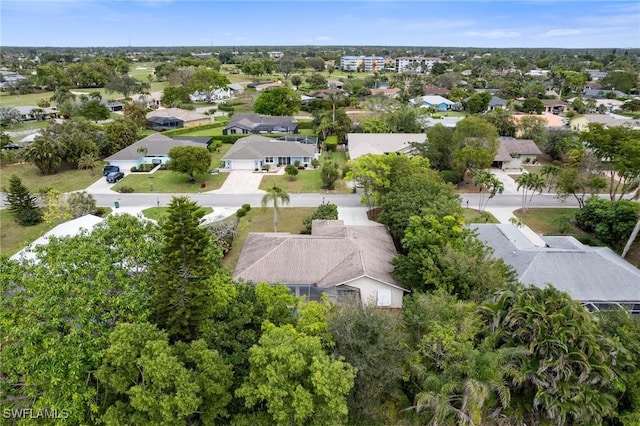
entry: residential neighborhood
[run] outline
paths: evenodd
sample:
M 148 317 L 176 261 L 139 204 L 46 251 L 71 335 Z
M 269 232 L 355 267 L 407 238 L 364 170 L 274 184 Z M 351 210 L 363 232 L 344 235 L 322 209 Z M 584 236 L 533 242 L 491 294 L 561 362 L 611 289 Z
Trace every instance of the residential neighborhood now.
M 471 15 L 454 23 L 451 10 L 438 19 L 439 4 L 367 2 L 301 3 L 295 7 L 309 18 L 301 29 L 284 4 L 259 3 L 232 8 L 225 2 L 194 4 L 128 5 L 138 20 L 162 12 L 176 21 L 176 28 L 150 29 L 160 44 L 170 32 L 176 45 L 123 46 L 98 40 L 95 47 L 50 46 L 45 36 L 36 47 L 10 43 L 0 50 L 0 265 L 1 289 L 0 404 L 6 424 L 41 424 L 420 425 L 635 425 L 640 423 L 640 153 L 640 47 L 573 47 L 574 30 L 551 28 L 525 42 L 519 38 L 539 2 L 503 3 L 490 19 L 492 31 L 471 30 Z M 433 38 L 466 36 L 470 45 L 376 44 L 380 40 L 417 29 Z M 370 44 L 331 45 L 339 33 L 332 21 L 355 27 Z M 615 7 L 618 26 L 637 11 L 627 4 L 596 1 L 589 6 L 603 14 Z M 102 23 L 101 12 L 123 21 L 126 9 L 112 1 L 96 6 L 96 27 Z M 289 44 L 248 42 L 258 26 L 265 41 L 298 27 Z M 3 27 L 14 22 L 17 1 L 1 6 Z M 499 12 L 516 12 L 522 29 L 509 31 Z M 200 15 L 217 16 L 214 30 L 197 24 Z M 56 0 L 52 4 L 74 17 L 73 9 Z M 187 36 L 196 25 L 202 30 L 197 42 Z M 230 20 L 244 30 L 222 31 Z M 460 9 L 476 9 L 475 3 L 459 3 Z

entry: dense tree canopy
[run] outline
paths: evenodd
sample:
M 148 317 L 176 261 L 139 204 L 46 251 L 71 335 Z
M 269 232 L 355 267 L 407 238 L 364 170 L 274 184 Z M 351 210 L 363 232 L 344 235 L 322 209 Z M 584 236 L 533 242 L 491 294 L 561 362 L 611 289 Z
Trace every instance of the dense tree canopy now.
M 183 146 L 181 147 L 174 147 L 169 152 L 170 161 L 168 164 L 168 169 L 177 172 L 187 174 L 189 181 L 194 182 L 196 174 L 206 173 L 209 169 L 211 164 L 211 154 L 205 147 L 189 146 Z
M 253 111 L 260 114 L 279 116 L 291 116 L 300 109 L 300 95 L 286 87 L 279 87 L 265 91 L 257 98 L 253 106 Z

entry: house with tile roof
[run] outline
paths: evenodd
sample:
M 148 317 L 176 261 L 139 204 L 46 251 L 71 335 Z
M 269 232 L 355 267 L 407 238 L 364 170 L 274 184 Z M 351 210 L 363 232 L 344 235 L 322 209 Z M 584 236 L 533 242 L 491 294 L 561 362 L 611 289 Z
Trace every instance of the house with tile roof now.
M 494 257 L 502 259 L 515 270 L 519 281 L 527 285 L 533 285 L 543 288 L 550 284 L 567 293 L 574 299 L 582 303 L 591 310 L 622 308 L 632 313 L 640 314 L 640 270 L 629 263 L 607 247 L 594 247 L 588 246 L 569 236 L 541 236 L 547 247 L 538 247 L 526 238 L 518 228 L 511 224 L 472 224 L 471 228 L 476 230 L 479 239 L 492 248 Z
M 572 118 L 569 123 L 571 129 L 575 131 L 588 131 L 589 125 L 591 123 L 599 123 L 606 127 L 611 127 L 622 126 L 640 130 L 640 120 L 628 118 L 621 118 L 621 116 L 616 116 L 608 114 L 585 114 L 583 115 L 578 115 Z
M 298 125 L 295 119 L 289 116 L 271 116 L 253 113 L 235 113 L 232 117 L 228 125 L 223 128 L 222 135 L 245 134 L 267 134 L 290 133 L 297 133 L 298 129 Z
M 233 279 L 257 283 L 264 282 L 272 284 L 278 283 L 288 286 L 296 296 L 304 296 L 311 300 L 318 300 L 324 292 L 337 302 L 358 300 L 367 305 L 391 308 L 401 308 L 403 296 L 409 291 L 404 289 L 391 274 L 392 270 L 391 260 L 397 255 L 396 250 L 390 235 L 385 226 L 375 223 L 368 226 L 345 226 L 341 220 L 313 221 L 311 235 L 294 235 L 286 233 L 249 233 L 233 274 Z
M 164 164 L 170 161 L 169 152 L 172 148 L 182 146 L 206 147 L 212 138 L 206 137 L 201 138 L 193 137 L 170 138 L 159 133 L 155 133 L 144 138 L 110 156 L 104 159 L 111 165 L 119 166 L 121 170 L 129 170 L 133 167 L 137 168 L 144 164 L 153 164 L 155 165 Z
M 295 141 L 283 140 L 279 140 L 257 135 L 252 135 L 237 140 L 231 148 L 222 158 L 225 170 L 250 170 L 257 171 L 262 170 L 265 165 L 273 168 L 279 165 L 284 166 L 299 161 L 302 166 L 308 167 L 313 159 L 317 158 L 318 154 L 316 145 Z
M 538 156 L 543 154 L 533 140 L 529 139 L 518 139 L 507 137 L 500 137 L 498 153 L 494 156 L 492 167 L 496 167 L 502 170 L 520 170 L 524 164 L 532 164 L 536 162 Z
M 431 108 L 435 108 L 439 111 L 445 111 L 450 110 L 459 103 L 457 103 L 438 95 L 428 95 L 416 98 L 409 101 L 413 106 L 420 107 Z
M 347 145 L 350 159 L 353 160 L 364 155 L 370 154 L 411 153 L 413 149 L 410 143 L 415 142 L 422 143 L 426 141 L 426 134 L 422 133 L 381 133 L 377 134 L 373 133 L 349 133 L 347 136 Z

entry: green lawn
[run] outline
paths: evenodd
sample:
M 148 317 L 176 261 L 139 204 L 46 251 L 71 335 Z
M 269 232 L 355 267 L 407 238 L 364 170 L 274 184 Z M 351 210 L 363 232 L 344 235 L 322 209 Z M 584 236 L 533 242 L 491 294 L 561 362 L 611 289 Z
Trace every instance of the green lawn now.
M 142 173 L 132 173 L 127 176 L 118 183 L 112 189 L 116 191 L 123 186 L 132 187 L 134 192 L 183 193 L 192 193 L 209 191 L 219 189 L 227 177 L 227 173 L 221 173 L 213 175 L 206 174 L 196 175 L 196 182 L 188 182 L 188 178 L 186 174 L 165 170 L 159 170 L 152 174 Z
M 487 212 L 481 212 L 478 210 L 467 208 L 463 210 L 464 222 L 468 224 L 473 223 L 500 223 L 491 213 Z
M 6 209 L 0 209 L 0 255 L 8 257 L 16 253 L 54 227 L 56 225 L 43 222 L 33 226 L 21 226 L 15 220 L 13 213 Z
M 240 221 L 237 234 L 234 240 L 232 248 L 225 256 L 222 263 L 225 268 L 229 271 L 233 271 L 236 265 L 243 246 L 249 232 L 273 232 L 273 209 L 269 208 L 253 207 Z M 317 208 L 291 208 L 279 207 L 278 226 L 278 232 L 287 232 L 298 235 L 303 228 L 303 220 L 314 212 Z
M 575 214 L 579 209 L 577 208 L 528 208 L 526 214 L 522 214 L 520 209 L 514 211 L 514 215 L 520 219 L 535 232 L 545 235 L 561 235 L 560 229 L 559 225 L 563 218 L 573 218 Z M 583 231 L 572 224 L 565 234 L 574 235 L 588 235 Z
M 142 211 L 143 215 L 148 218 L 154 220 L 158 222 L 164 217 L 168 214 L 169 207 L 152 207 Z M 200 207 L 199 211 L 203 211 L 204 215 L 212 213 L 213 209 L 210 207 Z
M 89 170 L 66 169 L 62 169 L 57 173 L 53 175 L 43 176 L 36 167 L 30 164 L 21 164 L 17 163 L 0 166 L 0 188 L 8 187 L 10 178 L 13 174 L 17 175 L 32 193 L 35 193 L 42 189 L 54 188 L 62 192 L 66 192 L 80 190 L 84 189 L 102 177 L 100 171 L 95 171 L 93 176 Z
M 266 190 L 274 185 L 281 187 L 288 193 L 312 193 L 325 192 L 321 187 L 322 181 L 319 169 L 300 170 L 298 175 L 292 181 L 288 175 L 273 175 L 265 174 L 258 189 Z M 336 189 L 327 192 L 330 193 L 343 193 L 348 190 L 344 181 L 340 180 L 336 182 Z

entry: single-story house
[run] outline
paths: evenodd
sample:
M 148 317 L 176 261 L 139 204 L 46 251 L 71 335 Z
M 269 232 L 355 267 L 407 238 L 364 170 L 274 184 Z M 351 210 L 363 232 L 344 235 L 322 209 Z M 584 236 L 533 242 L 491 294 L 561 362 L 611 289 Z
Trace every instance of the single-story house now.
M 489 102 L 488 109 L 489 111 L 494 110 L 497 108 L 505 109 L 507 104 L 506 100 L 494 95 L 493 94 Z
M 105 159 L 110 165 L 119 166 L 121 170 L 129 170 L 133 167 L 139 167 L 143 164 L 153 164 L 157 165 L 169 162 L 170 158 L 168 154 L 172 148 L 180 146 L 189 146 L 206 147 L 211 138 L 187 138 L 185 137 L 173 139 L 158 133 L 155 133 L 140 140 L 110 156 Z
M 26 79 L 26 77 L 14 71 L 10 71 L 2 70 L 0 73 L 0 89 L 7 89 L 16 86 L 21 81 Z
M 249 170 L 258 171 L 267 165 L 271 167 L 293 164 L 298 160 L 301 165 L 308 166 L 314 158 L 317 158 L 317 150 L 315 145 L 297 142 L 277 140 L 257 135 L 252 135 L 237 140 L 226 154 L 222 158 L 225 170 Z
M 361 156 L 368 154 L 380 154 L 403 153 L 409 154 L 413 151 L 410 142 L 415 142 L 422 143 L 426 141 L 426 135 L 422 133 L 407 134 L 403 133 L 383 133 L 379 134 L 371 133 L 349 133 L 347 136 L 347 145 L 350 159 L 353 160 Z
M 566 127 L 566 120 L 561 117 L 557 115 L 548 113 L 536 114 L 531 114 L 517 113 L 511 115 L 517 125 L 523 117 L 534 117 L 542 119 L 545 123 L 545 127 L 552 129 L 558 129 Z
M 611 127 L 622 126 L 636 129 L 640 128 L 640 120 L 628 118 L 619 118 L 619 116 L 614 116 L 607 114 L 585 114 L 573 117 L 570 121 L 569 124 L 572 130 L 577 131 L 587 131 L 589 123 L 599 123 L 606 127 Z
M 543 154 L 533 140 L 529 139 L 518 139 L 507 137 L 499 137 L 500 142 L 498 152 L 494 158 L 492 166 L 505 170 L 520 170 L 523 164 L 533 163 L 537 160 L 537 156 Z
M 458 125 L 456 124 L 465 118 L 461 116 L 446 117 L 446 116 L 436 118 L 429 116 L 427 117 L 420 117 L 419 121 L 423 129 L 427 129 L 427 128 L 435 126 L 436 124 L 440 124 L 446 127 L 450 128 L 454 128 Z
M 20 113 L 21 117 L 20 121 L 38 120 L 42 121 L 54 118 L 57 118 L 59 113 L 57 109 L 55 108 L 46 107 L 44 108 L 36 106 L 16 106 L 12 108 L 14 108 Z
M 146 127 L 156 131 L 163 131 L 184 128 L 184 121 L 172 116 L 163 116 L 153 117 L 154 116 L 147 118 L 147 122 Z
M 640 314 L 640 270 L 629 263 L 607 247 L 593 247 L 584 245 L 571 236 L 541 236 L 546 243 L 546 247 L 538 247 L 526 238 L 518 228 L 511 224 L 472 224 L 472 228 L 477 230 L 478 237 L 494 250 L 494 257 L 502 259 L 515 269 L 519 282 L 543 288 L 550 284 L 562 291 L 566 292 L 574 299 L 579 301 L 592 311 L 621 308 L 636 314 Z
M 244 92 L 244 88 L 241 84 L 235 83 L 229 83 L 231 84 L 227 84 L 227 87 L 230 91 L 233 97 L 234 96 L 239 95 L 243 93 Z
M 384 88 L 370 89 L 370 92 L 371 96 L 383 96 L 388 98 L 395 99 L 399 97 L 401 93 L 401 89 L 393 87 L 395 88 Z
M 573 110 L 572 106 L 569 103 L 559 99 L 541 99 L 544 106 L 544 112 L 549 113 L 556 115 L 562 114 L 567 112 Z
M 450 91 L 449 89 L 444 87 L 430 86 L 425 86 L 423 90 L 424 95 L 448 95 Z
M 234 280 L 242 280 L 255 283 L 266 282 L 272 284 L 278 283 L 288 286 L 296 296 L 305 296 L 310 300 L 319 299 L 324 292 L 337 302 L 358 300 L 367 305 L 391 308 L 401 308 L 404 295 L 407 291 L 393 278 L 391 261 L 396 254 L 396 249 L 386 227 L 378 224 L 367 226 L 345 226 L 341 220 L 313 221 L 312 235 L 294 235 L 286 233 L 250 233 L 243 247 L 233 275 Z
M 178 108 L 160 108 L 147 114 L 146 117 L 148 122 L 148 126 L 153 126 L 155 123 L 149 119 L 157 117 L 169 118 L 168 122 L 172 122 L 177 123 L 178 121 L 182 121 L 182 127 L 191 127 L 213 123 L 213 117 L 193 111 L 186 110 Z M 178 126 L 173 128 L 179 128 Z
M 260 133 L 264 134 L 285 133 L 297 133 L 298 125 L 295 119 L 289 116 L 270 116 L 253 113 L 235 113 L 232 117 L 230 122 L 222 131 L 223 135 Z
M 101 99 L 100 103 L 108 108 L 110 112 L 116 112 L 123 111 L 124 109 L 124 105 L 122 102 L 103 99 Z
M 286 136 L 278 137 L 277 140 L 280 141 L 298 142 L 300 143 L 313 145 L 317 146 L 318 142 L 318 138 L 317 137 L 301 135 L 284 135 Z
M 584 72 L 590 75 L 591 80 L 597 81 L 602 79 L 606 77 L 608 73 L 605 71 L 598 70 L 592 69 L 585 69 Z
M 37 246 L 46 245 L 51 237 L 67 237 L 76 235 L 82 232 L 91 232 L 96 225 L 104 221 L 104 218 L 89 214 L 88 214 L 66 222 L 65 222 L 55 227 L 34 241 L 25 248 L 10 257 L 13 260 L 34 260 L 36 257 L 34 250 Z
M 342 89 L 344 85 L 345 84 L 341 81 L 337 80 L 329 80 L 327 83 L 327 88 L 330 89 Z
M 231 98 L 231 90 L 228 88 L 219 88 L 209 91 L 197 91 L 189 95 L 190 101 L 196 103 L 207 102 L 207 103 L 215 101 L 225 100 Z
M 132 96 L 132 102 L 139 104 L 146 108 L 157 109 L 160 107 L 163 92 L 152 92 L 148 94 L 137 94 Z
M 318 90 L 308 94 L 309 97 L 316 99 L 325 99 L 330 100 L 329 95 L 337 95 L 343 97 L 349 97 L 349 93 L 341 89 L 334 88 L 332 89 L 326 89 Z
M 599 99 L 610 98 L 626 98 L 628 95 L 618 90 L 602 89 L 586 89 L 583 96 L 587 98 Z
M 279 81 L 277 82 L 268 82 L 255 85 L 255 90 L 257 91 L 261 91 L 268 90 L 276 88 L 282 87 L 285 85 L 281 82 Z
M 440 111 L 446 111 L 452 109 L 457 103 L 438 95 L 428 95 L 424 96 L 410 100 L 410 102 L 413 106 L 429 108 L 433 107 Z

